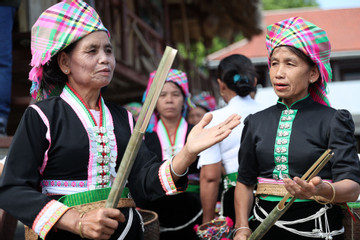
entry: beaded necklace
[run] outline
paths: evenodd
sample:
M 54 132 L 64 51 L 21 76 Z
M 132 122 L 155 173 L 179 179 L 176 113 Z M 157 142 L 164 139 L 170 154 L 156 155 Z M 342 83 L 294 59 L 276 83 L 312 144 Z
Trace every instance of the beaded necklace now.
M 99 124 L 97 124 L 96 120 L 88 107 L 84 101 L 78 93 L 67 83 L 65 89 L 78 104 L 86 114 L 87 118 L 90 122 L 91 126 L 86 129 L 89 135 L 90 141 L 90 150 L 94 155 L 94 160 L 96 160 L 96 183 L 89 186 L 89 190 L 90 189 L 109 187 L 111 184 L 110 180 L 111 176 L 115 177 L 116 156 L 117 154 L 110 150 L 114 144 L 115 140 L 115 136 L 113 132 L 113 128 L 109 129 L 106 128 L 106 121 L 105 104 L 100 94 L 98 104 L 100 111 L 100 117 Z

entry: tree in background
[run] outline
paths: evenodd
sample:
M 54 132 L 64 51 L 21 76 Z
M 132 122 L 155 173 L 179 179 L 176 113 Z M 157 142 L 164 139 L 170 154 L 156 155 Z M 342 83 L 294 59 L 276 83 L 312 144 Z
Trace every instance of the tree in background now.
M 221 37 L 216 37 L 213 39 L 211 48 L 206 48 L 204 44 L 200 41 L 196 43 L 191 43 L 189 54 L 187 53 L 185 45 L 182 43 L 180 43 L 176 46 L 180 54 L 184 57 L 195 63 L 198 67 L 206 72 L 206 70 L 204 67 L 204 60 L 206 56 L 223 48 L 235 42 L 242 40 L 244 37 L 240 34 L 235 37 L 234 42 L 230 42 L 220 38 Z M 316 0 L 261 0 L 262 4 L 263 10 L 273 10 L 294 8 L 311 7 L 315 7 L 319 6 Z
M 312 7 L 319 6 L 316 0 L 271 0 L 262 0 L 263 10 L 269 10 L 284 9 L 293 8 Z

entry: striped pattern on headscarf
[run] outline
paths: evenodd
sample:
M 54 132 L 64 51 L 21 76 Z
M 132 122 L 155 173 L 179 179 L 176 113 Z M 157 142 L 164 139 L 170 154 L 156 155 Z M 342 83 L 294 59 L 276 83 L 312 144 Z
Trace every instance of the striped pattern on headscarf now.
M 216 100 L 214 96 L 210 95 L 210 93 L 208 92 L 202 92 L 196 95 L 192 98 L 192 102 L 197 106 L 200 106 L 207 109 L 208 111 L 212 111 L 216 110 Z
M 47 93 L 42 91 L 41 86 L 43 67 L 53 56 L 71 44 L 91 33 L 95 31 L 106 31 L 110 38 L 110 35 L 108 31 L 103 25 L 99 16 L 94 9 L 85 2 L 80 0 L 74 0 L 69 3 L 64 1 L 52 6 L 43 12 L 33 26 L 31 33 L 31 47 L 32 59 L 30 64 L 32 68 L 29 74 L 29 78 L 32 82 L 32 84 L 30 92 L 33 98 L 40 100 L 52 95 L 52 92 L 57 93 L 60 91 L 54 85 L 52 88 L 53 90 Z
M 321 75 L 321 79 L 310 85 L 309 92 L 313 99 L 318 102 L 325 105 L 330 106 L 329 100 L 327 96 L 327 82 L 331 81 L 332 77 L 332 72 L 330 64 L 330 60 L 331 46 L 329 40 L 325 31 L 312 23 L 307 21 L 300 17 L 294 17 L 272 24 L 267 27 L 266 46 L 268 51 L 269 61 L 273 50 L 279 46 L 285 45 L 294 47 L 300 50 L 310 57 L 317 66 Z
M 183 113 L 183 117 L 185 117 L 187 112 L 188 108 L 194 108 L 195 106 L 191 101 L 191 95 L 189 91 L 188 81 L 186 73 L 176 69 L 170 69 L 170 70 L 165 81 L 168 82 L 170 81 L 176 83 L 182 90 L 185 96 L 184 103 Z M 144 103 L 147 95 L 150 90 L 151 85 L 154 79 L 156 72 L 157 71 L 153 71 L 150 75 L 147 87 L 143 95 L 142 103 Z M 148 132 L 152 132 L 155 127 L 156 127 L 158 120 L 156 114 L 153 114 L 150 120 L 147 130 Z

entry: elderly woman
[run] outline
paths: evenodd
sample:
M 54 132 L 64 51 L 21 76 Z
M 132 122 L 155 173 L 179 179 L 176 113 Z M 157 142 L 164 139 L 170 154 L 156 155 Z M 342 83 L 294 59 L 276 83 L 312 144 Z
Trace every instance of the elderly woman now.
M 83 1 L 59 2 L 42 13 L 32 29 L 32 69 L 29 76 L 32 83 L 31 94 L 40 101 L 27 109 L 19 125 L 8 154 L 3 174 L 0 181 L 0 207 L 34 230 L 43 239 L 79 239 L 83 238 L 96 239 L 142 239 L 141 218 L 135 209 L 132 199 L 121 200 L 122 209 L 99 208 L 82 214 L 70 206 L 82 204 L 88 201 L 98 201 L 106 199 L 130 137 L 133 118 L 124 108 L 104 101 L 100 93 L 101 88 L 108 85 L 111 81 L 115 65 L 115 60 L 107 29 L 102 24 L 97 13 Z M 203 128 L 210 122 L 211 117 L 203 120 L 188 137 L 190 145 L 186 145 L 173 159 L 159 163 L 155 161 L 156 157 L 142 144 L 128 179 L 129 193 L 149 199 L 155 199 L 164 195 L 174 194 L 186 188 L 187 182 L 186 177 L 180 177 L 195 160 L 198 153 L 205 148 L 225 138 L 239 122 L 239 117 L 233 116 L 229 121 L 209 131 Z
M 217 197 L 219 190 L 219 183 L 221 180 L 223 166 L 225 174 L 223 181 L 222 207 L 223 212 L 219 213 L 229 217 L 233 220 L 235 219 L 234 202 L 234 192 L 238 167 L 238 162 L 237 160 L 243 124 L 241 124 L 235 128 L 227 139 L 201 152 L 198 164 L 201 168 L 200 175 L 200 189 L 201 201 L 203 209 L 203 223 L 209 222 L 215 218 L 215 209 Z M 236 113 L 243 118 L 262 109 L 260 104 L 250 97 L 250 93 L 255 90 L 257 81 L 255 68 L 250 59 L 243 55 L 237 54 L 233 54 L 221 60 L 217 70 L 217 81 L 219 85 L 220 94 L 228 105 L 210 113 L 213 115 L 213 121 L 208 127 L 213 124 L 215 125 L 221 122 L 229 116 Z
M 326 92 L 326 84 L 332 77 L 329 59 L 331 50 L 329 41 L 324 30 L 299 17 L 295 17 L 270 25 L 267 29 L 266 45 L 268 50 L 269 58 L 270 78 L 275 92 L 279 98 L 276 105 L 248 117 L 244 122 L 245 126 L 243 132 L 239 154 L 239 168 L 235 195 L 236 221 L 235 240 L 247 239 L 251 233 L 282 198 L 281 193 L 286 189 L 289 193 L 298 198 L 290 208 L 268 232 L 263 239 L 343 239 L 342 213 L 340 207 L 333 204 L 356 201 L 360 191 L 360 169 L 354 137 L 354 125 L 350 113 L 346 110 L 337 110 L 330 107 Z M 333 149 L 334 156 L 318 175 L 308 182 L 299 179 L 322 154 L 327 149 Z M 249 217 L 253 203 L 255 220 L 248 222 Z M 253 191 L 257 183 L 256 199 L 254 204 Z M 266 189 L 260 187 L 264 183 L 272 185 Z

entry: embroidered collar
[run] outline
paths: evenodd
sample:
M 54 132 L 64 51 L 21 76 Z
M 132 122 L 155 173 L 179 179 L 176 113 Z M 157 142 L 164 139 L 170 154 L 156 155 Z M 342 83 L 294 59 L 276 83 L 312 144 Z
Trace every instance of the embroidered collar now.
M 89 153 L 88 176 L 88 189 L 91 190 L 98 188 L 110 187 L 113 180 L 116 175 L 115 169 L 117 156 L 117 149 L 112 118 L 110 112 L 106 106 L 102 97 L 99 97 L 100 118 L 100 122 L 98 125 L 94 117 L 82 99 L 70 85 L 66 85 L 61 95 L 61 96 L 73 109 L 82 123 L 88 134 L 89 140 Z
M 281 109 L 281 110 L 288 109 L 300 109 L 309 104 L 313 103 L 314 101 L 310 95 L 309 93 L 308 95 L 301 99 L 295 102 L 289 107 L 285 104 L 283 103 L 281 98 L 278 99 L 277 103 L 277 107 Z
M 156 131 L 159 138 L 162 149 L 163 156 L 163 160 L 172 158 L 175 155 L 179 152 L 184 145 L 185 143 L 187 128 L 188 125 L 186 121 L 182 116 L 179 121 L 174 139 L 170 139 L 168 131 L 165 125 L 162 121 L 163 120 L 159 120 L 157 126 Z

